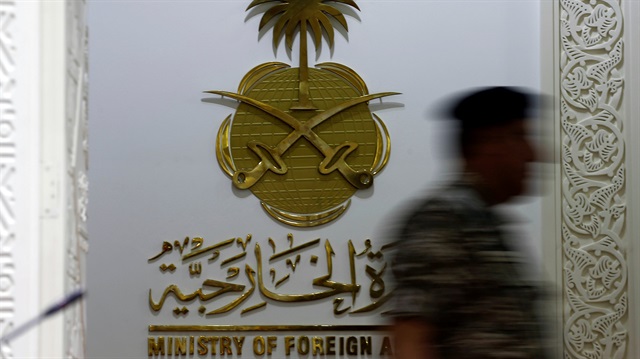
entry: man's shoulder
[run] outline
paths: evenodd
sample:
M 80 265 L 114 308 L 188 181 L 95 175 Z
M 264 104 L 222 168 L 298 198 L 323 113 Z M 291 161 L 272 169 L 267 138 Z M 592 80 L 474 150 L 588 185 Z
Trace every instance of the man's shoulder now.
M 483 212 L 487 210 L 487 206 L 481 199 L 476 191 L 471 187 L 456 183 L 437 188 L 432 191 L 418 203 L 413 213 L 417 215 L 430 216 L 435 215 L 460 216 L 464 217 L 479 212 Z

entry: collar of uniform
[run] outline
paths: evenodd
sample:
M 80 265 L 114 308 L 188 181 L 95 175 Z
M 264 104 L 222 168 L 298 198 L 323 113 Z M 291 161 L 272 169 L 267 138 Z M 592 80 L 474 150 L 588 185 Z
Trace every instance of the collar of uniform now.
M 483 178 L 479 175 L 475 173 L 471 172 L 463 172 L 459 177 L 457 181 L 457 185 L 468 188 L 472 189 L 476 194 L 479 200 L 481 200 L 486 207 L 491 206 L 494 202 L 492 199 L 493 196 L 488 188 L 484 183 Z

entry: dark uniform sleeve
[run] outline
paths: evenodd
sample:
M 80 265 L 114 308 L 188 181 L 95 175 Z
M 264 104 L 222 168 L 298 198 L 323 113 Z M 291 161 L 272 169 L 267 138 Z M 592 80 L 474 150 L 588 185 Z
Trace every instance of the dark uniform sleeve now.
M 474 206 L 471 201 L 461 202 L 455 197 L 428 201 L 408 219 L 405 226 L 398 233 L 398 245 L 393 267 L 396 282 L 394 314 L 396 318 L 419 318 L 435 328 L 433 342 L 442 357 L 471 359 L 482 358 L 544 358 L 541 348 L 539 321 L 536 316 L 534 292 L 528 284 L 520 278 L 515 261 L 515 254 L 504 245 L 503 237 L 498 227 L 499 222 L 491 212 L 480 206 Z
M 468 300 L 466 290 L 469 286 L 469 260 L 465 249 L 461 228 L 461 218 L 444 202 L 430 202 L 412 215 L 399 233 L 398 246 L 393 266 L 396 283 L 394 316 L 399 317 L 417 317 L 438 326 L 445 321 L 451 322 L 451 316 L 458 301 Z

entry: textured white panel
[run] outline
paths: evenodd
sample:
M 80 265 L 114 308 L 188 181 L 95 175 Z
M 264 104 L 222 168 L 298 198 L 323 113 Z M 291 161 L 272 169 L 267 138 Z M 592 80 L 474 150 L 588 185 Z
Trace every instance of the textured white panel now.
M 65 292 L 86 287 L 86 255 L 88 248 L 88 234 L 86 225 L 88 197 L 87 161 L 88 157 L 88 130 L 87 101 L 88 97 L 87 56 L 88 33 L 86 22 L 86 1 L 67 1 L 66 6 L 66 97 L 65 117 L 66 127 L 66 162 L 65 181 L 67 189 L 66 208 L 67 237 L 65 262 L 66 276 Z M 85 338 L 86 326 L 84 301 L 65 311 L 65 358 L 83 358 L 85 354 Z
M 627 119 L 621 112 L 625 82 L 624 62 L 623 15 L 620 1 L 593 1 L 561 0 L 560 5 L 559 28 L 559 79 L 560 105 L 562 188 L 562 258 L 564 314 L 563 318 L 564 354 L 566 358 L 624 358 L 627 352 L 628 338 L 628 272 L 626 228 L 627 202 L 626 188 L 627 184 L 625 141 L 623 133 Z
M 38 314 L 38 237 L 39 233 L 38 214 L 38 192 L 33 189 L 38 188 L 39 138 L 39 71 L 39 4 L 35 2 L 19 2 L 8 1 L 0 3 L 0 292 L 0 336 Z M 35 357 L 37 353 L 37 331 L 32 330 L 0 346 L 0 358 L 9 358 Z
M 17 85 L 16 76 L 16 53 L 17 45 L 14 40 L 16 36 L 15 30 L 16 14 L 16 5 L 14 1 L 7 1 L 0 4 L 0 69 L 0 336 L 7 333 L 15 326 L 16 300 L 15 286 L 16 280 L 16 261 L 15 257 L 16 235 L 16 197 L 15 188 L 17 175 L 16 156 L 17 135 L 16 130 L 18 119 L 15 102 Z M 13 349 L 11 343 L 0 342 L 0 358 L 13 358 Z
M 42 2 L 42 77 L 41 158 L 41 231 L 40 248 L 42 253 L 39 283 L 41 290 L 40 301 L 43 308 L 75 289 L 85 286 L 85 260 L 87 248 L 86 207 L 88 201 L 87 156 L 87 32 L 85 16 L 86 2 L 69 0 L 62 2 Z M 84 358 L 85 354 L 85 319 L 84 302 L 79 302 L 40 325 L 40 341 L 39 356 L 46 357 Z

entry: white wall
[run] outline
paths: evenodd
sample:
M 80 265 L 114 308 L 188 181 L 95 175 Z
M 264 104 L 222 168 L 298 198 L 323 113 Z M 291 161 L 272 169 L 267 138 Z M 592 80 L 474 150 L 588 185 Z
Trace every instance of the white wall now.
M 146 260 L 158 252 L 162 241 L 180 240 L 187 236 L 203 236 L 209 242 L 250 234 L 263 244 L 268 236 L 283 241 L 288 232 L 300 241 L 321 237 L 338 244 L 350 239 L 380 241 L 385 221 L 394 210 L 440 178 L 449 164 L 442 136 L 447 126 L 434 120 L 433 107 L 449 94 L 474 86 L 514 85 L 540 89 L 539 1 L 359 1 L 361 11 L 349 18 L 348 41 L 337 32 L 335 48 L 331 53 L 324 44 L 316 62 L 332 61 L 348 65 L 364 78 L 371 92 L 396 91 L 403 94 L 383 100 L 398 106 L 377 111 L 389 129 L 393 149 L 388 166 L 375 179 L 374 188 L 356 194 L 344 215 L 330 224 L 308 230 L 294 229 L 276 222 L 266 215 L 253 195 L 233 190 L 230 181 L 217 166 L 214 149 L 215 137 L 221 121 L 234 110 L 225 106 L 201 102 L 203 90 L 235 90 L 245 73 L 257 64 L 279 60 L 297 66 L 297 50 L 290 59 L 282 44 L 274 54 L 270 32 L 259 38 L 258 30 L 259 16 L 248 17 L 244 11 L 249 1 L 137 1 L 119 2 L 95 0 L 89 5 L 90 49 L 90 144 L 91 196 L 89 218 L 92 245 L 88 265 L 88 357 L 147 357 L 146 341 L 148 324 L 169 323 L 211 324 L 211 320 L 193 313 L 186 319 L 176 318 L 167 310 L 153 316 L 146 300 L 150 287 L 157 293 L 170 283 L 187 282 L 189 278 L 163 276 Z M 273 307 L 245 317 L 237 313 L 224 317 L 221 322 L 262 324 L 278 320 L 286 308 Z M 534 238 L 539 237 L 540 209 L 535 201 L 527 207 L 519 208 Z M 339 318 L 331 317 L 331 303 L 321 304 L 321 313 L 329 313 L 325 323 L 337 323 Z M 348 317 L 349 324 L 379 322 L 379 318 Z

